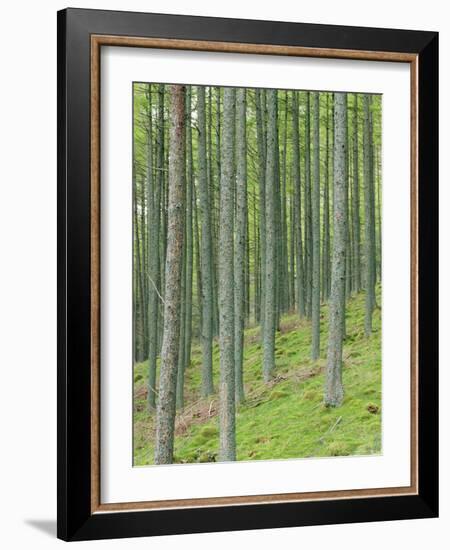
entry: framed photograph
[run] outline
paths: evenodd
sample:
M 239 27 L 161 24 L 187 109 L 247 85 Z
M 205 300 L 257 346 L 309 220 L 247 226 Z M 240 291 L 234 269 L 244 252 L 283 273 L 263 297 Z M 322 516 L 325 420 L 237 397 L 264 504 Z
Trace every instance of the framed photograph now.
M 58 537 L 77 540 L 433 517 L 438 515 L 438 238 L 438 34 L 429 32 L 74 9 L 58 12 Z

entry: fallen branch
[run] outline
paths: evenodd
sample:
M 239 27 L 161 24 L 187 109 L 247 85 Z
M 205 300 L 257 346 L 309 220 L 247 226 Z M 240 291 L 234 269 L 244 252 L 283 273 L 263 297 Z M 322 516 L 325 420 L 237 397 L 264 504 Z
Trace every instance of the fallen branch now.
M 148 279 L 149 279 L 153 286 L 155 290 L 155 291 L 163 304 L 165 305 L 165 302 L 163 298 L 159 292 L 156 285 L 151 277 L 147 274 Z
M 333 431 L 341 421 L 342 420 L 342 416 L 340 416 L 335 422 L 331 428 L 327 433 L 332 433 Z

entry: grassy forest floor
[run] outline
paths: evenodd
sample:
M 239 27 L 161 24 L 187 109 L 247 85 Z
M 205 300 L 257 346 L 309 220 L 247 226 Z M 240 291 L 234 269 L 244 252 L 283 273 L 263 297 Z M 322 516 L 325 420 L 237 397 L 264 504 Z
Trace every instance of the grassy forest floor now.
M 343 378 L 345 395 L 343 405 L 335 409 L 323 407 L 324 374 L 328 331 L 328 306 L 323 305 L 321 312 L 321 358 L 313 363 L 310 358 L 310 322 L 299 320 L 295 313 L 281 318 L 281 331 L 276 334 L 276 367 L 274 380 L 268 385 L 262 383 L 262 350 L 259 338 L 259 327 L 245 330 L 244 364 L 245 402 L 236 409 L 237 460 L 278 459 L 376 454 L 381 452 L 381 311 L 377 308 L 374 313 L 373 322 L 374 332 L 370 338 L 364 337 L 364 292 L 350 298 L 347 307 Z M 201 355 L 200 345 L 193 342 L 191 364 L 185 373 L 185 409 L 177 413 L 174 463 L 215 462 L 218 452 L 218 401 L 217 394 L 203 400 L 200 396 L 200 377 Z M 139 466 L 153 464 L 154 416 L 147 413 L 147 363 L 138 363 L 134 368 L 134 465 Z M 215 341 L 213 355 L 215 389 L 218 385 L 219 371 L 219 348 Z M 380 304 L 380 286 L 377 290 L 377 303 Z

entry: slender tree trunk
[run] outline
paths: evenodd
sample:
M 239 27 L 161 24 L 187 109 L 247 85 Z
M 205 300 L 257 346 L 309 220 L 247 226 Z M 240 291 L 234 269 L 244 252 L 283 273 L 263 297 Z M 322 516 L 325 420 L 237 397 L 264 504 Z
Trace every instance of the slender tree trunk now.
M 299 108 L 298 101 L 298 92 L 293 91 L 293 113 L 292 117 L 293 147 L 293 175 L 294 197 L 294 207 L 296 223 L 295 230 L 296 252 L 296 269 L 297 297 L 298 313 L 301 319 L 306 316 L 305 306 L 304 281 L 303 249 L 302 236 L 301 211 L 301 186 L 299 128 L 299 123 L 298 112 Z
M 330 269 L 330 203 L 329 180 L 329 148 L 330 144 L 329 133 L 329 95 L 327 92 L 326 111 L 326 143 L 325 166 L 324 188 L 323 209 L 323 240 L 322 269 L 322 297 L 323 301 L 327 301 L 329 297 Z
M 295 292 L 296 285 L 295 284 L 295 229 L 296 225 L 295 218 L 295 213 L 293 195 L 293 190 L 291 192 L 289 200 L 289 254 L 290 258 L 289 263 L 289 276 L 290 302 L 290 310 L 293 311 L 296 305 Z M 290 184 L 291 190 L 293 185 L 292 178 L 292 171 L 290 174 Z
M 275 296 L 275 245 L 275 202 L 274 191 L 276 184 L 276 148 L 277 144 L 276 133 L 277 90 L 267 90 L 268 111 L 266 171 L 265 177 L 266 187 L 265 199 L 266 213 L 266 246 L 265 293 L 263 353 L 263 375 L 265 382 L 270 382 L 275 365 L 275 329 L 276 325 Z
M 308 319 L 311 319 L 312 309 L 312 273 L 313 269 L 312 260 L 312 215 L 311 192 L 311 179 L 310 156 L 310 92 L 306 92 L 305 136 L 305 280 L 306 314 Z
M 144 341 L 143 337 L 144 325 L 144 315 L 143 311 L 144 307 L 143 299 L 144 295 L 143 278 L 141 255 L 141 247 L 138 216 L 138 202 L 137 197 L 135 197 L 134 204 L 134 225 L 136 248 L 135 256 L 137 269 L 138 289 L 137 300 L 139 316 L 139 329 L 136 331 L 139 338 L 139 348 L 138 361 L 143 361 L 145 353 L 144 350 Z M 135 193 L 137 191 L 135 183 Z
M 159 200 L 160 204 L 159 208 L 160 212 L 159 229 L 160 240 L 158 253 L 159 271 L 159 287 L 163 296 L 165 285 L 165 268 L 167 244 L 167 225 L 168 191 L 167 173 L 168 167 L 168 149 L 165 145 L 167 139 L 164 116 L 165 118 L 165 85 L 159 84 L 158 89 L 157 142 L 156 167 L 156 184 L 157 188 L 155 192 L 160 194 Z M 158 323 L 158 349 L 161 350 L 163 335 L 163 322 Z M 161 319 L 165 308 L 164 307 L 162 300 L 159 305 L 159 315 Z
M 275 177 L 273 180 L 273 188 L 274 212 L 275 218 L 274 235 L 275 251 L 274 255 L 275 277 L 275 304 L 274 308 L 275 312 L 275 328 L 276 332 L 280 330 L 280 311 L 281 307 L 280 290 L 282 287 L 282 264 L 283 266 L 281 240 L 282 242 L 281 209 L 280 168 L 279 139 L 278 124 L 278 94 L 275 105 Z
M 176 405 L 177 409 L 183 409 L 184 405 L 184 382 L 185 360 L 185 340 L 186 328 L 185 324 L 186 308 L 186 248 L 183 246 L 182 255 L 182 270 L 180 286 L 181 293 L 180 306 L 180 320 L 179 339 L 178 344 L 179 348 L 178 355 L 177 379 L 176 386 Z M 183 229 L 184 233 L 186 229 L 185 224 Z
M 379 270 L 378 268 L 379 279 L 381 282 L 382 274 L 382 224 L 381 211 L 382 207 L 381 184 L 382 186 L 381 177 L 381 152 L 379 147 L 376 150 L 376 178 L 377 200 L 378 224 L 378 240 L 379 262 Z
M 149 85 L 148 122 L 147 172 L 149 204 L 148 211 L 149 220 L 148 227 L 149 234 L 147 239 L 149 248 L 148 253 L 149 264 L 148 268 L 149 286 L 149 301 L 148 308 L 149 330 L 149 343 L 148 398 L 148 407 L 151 412 L 156 406 L 156 381 L 157 357 L 159 349 L 158 334 L 160 299 L 160 220 L 161 198 L 161 175 L 158 170 L 157 178 L 153 178 L 153 150 L 152 139 L 153 127 L 152 112 L 151 89 Z M 159 130 L 157 147 L 158 163 L 163 147 L 164 133 Z M 162 108 L 160 99 L 160 108 L 164 117 L 163 109 L 164 105 L 162 98 Z M 160 96 L 165 92 L 159 90 Z M 158 164 L 158 168 L 162 167 Z
M 250 252 L 250 225 L 248 217 L 248 211 L 249 207 L 248 202 L 248 195 L 246 192 L 245 197 L 245 283 L 244 288 L 245 300 L 244 304 L 245 315 L 244 326 L 246 326 L 250 319 Z
M 247 154 L 246 145 L 246 92 L 244 88 L 239 88 L 236 93 L 236 161 L 237 165 L 236 176 L 236 231 L 234 255 L 235 319 L 235 352 L 234 356 L 235 370 L 235 384 L 236 402 L 240 404 L 244 399 L 243 368 L 243 336 L 244 328 L 245 282 L 245 258 L 246 236 L 246 216 L 247 174 L 246 158 Z
M 376 308 L 375 286 L 377 279 L 377 252 L 376 229 L 376 218 L 375 211 L 376 213 L 375 194 L 375 163 L 374 140 L 373 115 L 372 109 L 369 110 L 369 139 L 370 161 L 370 200 L 371 208 L 370 212 L 371 216 L 371 236 L 373 252 L 373 273 L 372 277 L 373 289 L 373 307 Z M 372 96 L 369 96 L 369 105 L 372 106 L 373 100 Z
M 358 131 L 358 94 L 354 94 L 353 132 L 353 188 L 352 192 L 353 228 L 354 256 L 355 259 L 354 264 L 355 291 L 360 292 L 362 287 L 361 278 L 361 244 L 360 215 L 359 174 L 359 154 Z
M 193 168 L 192 147 L 191 112 L 191 98 L 192 88 L 188 87 L 185 94 L 186 132 L 186 169 L 185 192 L 186 199 L 185 214 L 185 244 L 183 252 L 183 264 L 181 290 L 182 290 L 181 313 L 181 322 L 179 348 L 178 370 L 176 400 L 177 408 L 182 409 L 184 406 L 184 380 L 185 370 L 190 361 L 191 343 L 192 301 L 192 261 L 193 257 L 192 246 L 192 175 Z
M 220 358 L 220 386 L 219 391 L 220 403 L 219 420 L 220 430 L 219 461 L 236 460 L 235 407 L 234 333 L 233 237 L 233 201 L 234 189 L 233 180 L 234 168 L 233 164 L 234 112 L 235 90 L 231 88 L 225 88 L 223 103 L 223 130 L 221 142 L 221 172 L 220 205 L 219 244 L 220 253 L 219 260 L 219 336 Z
M 145 184 L 145 178 L 142 178 L 141 184 L 140 219 L 140 227 L 142 254 L 141 263 L 142 271 L 143 293 L 142 301 L 143 319 L 143 346 L 144 354 L 143 359 L 148 358 L 149 343 L 148 336 L 149 329 L 148 328 L 148 288 L 147 281 L 148 277 L 147 252 L 147 235 L 148 231 L 147 222 L 147 216 L 146 212 L 148 205 L 146 202 L 147 187 Z
M 327 406 L 339 406 L 343 399 L 342 372 L 343 326 L 343 321 L 345 313 L 345 256 L 347 226 L 347 200 L 346 196 L 348 171 L 347 166 L 347 95 L 343 93 L 334 93 L 334 121 L 335 127 L 334 150 L 334 210 L 333 215 L 334 223 L 333 256 L 332 260 L 331 291 L 329 309 L 329 331 L 327 361 L 326 384 L 324 401 Z
M 253 275 L 254 287 L 254 303 L 253 307 L 255 324 L 260 323 L 260 298 L 259 294 L 260 288 L 260 274 L 259 239 L 257 213 L 256 198 L 256 192 L 252 192 L 253 204 L 253 261 L 254 271 Z
M 213 220 L 212 231 L 213 249 L 216 249 L 213 258 L 217 259 L 212 267 L 213 271 L 213 284 L 214 292 L 213 296 L 214 300 L 213 304 L 213 332 L 214 336 L 218 336 L 219 332 L 218 284 L 219 277 L 218 268 L 219 261 L 218 238 L 219 231 L 220 191 L 221 165 L 221 88 L 217 86 L 216 91 L 216 167 L 217 177 L 218 203 L 214 208 L 216 213 Z
M 256 99 L 257 140 L 258 158 L 259 200 L 259 221 L 260 227 L 259 231 L 260 237 L 260 275 L 261 279 L 260 300 L 260 313 L 261 335 L 263 334 L 265 298 L 266 266 L 266 231 L 265 212 L 266 208 L 265 204 L 266 200 L 265 195 L 266 147 L 265 140 L 264 127 L 265 91 L 256 89 L 255 93 Z
M 194 181 L 192 186 L 193 198 L 193 221 L 194 225 L 193 229 L 194 245 L 195 251 L 194 255 L 196 270 L 196 282 L 197 302 L 197 306 L 199 318 L 200 336 L 201 338 L 201 328 L 203 324 L 202 317 L 202 281 L 201 270 L 200 247 L 199 220 L 197 202 L 197 193 Z
M 288 249 L 287 212 L 287 154 L 288 132 L 288 96 L 286 91 L 284 95 L 284 117 L 283 140 L 283 152 L 282 161 L 283 165 L 282 174 L 282 181 L 280 197 L 281 199 L 281 207 L 280 211 L 281 217 L 281 239 L 280 243 L 281 255 L 281 287 L 280 292 L 281 304 L 280 311 L 284 312 L 288 310 L 289 306 L 288 273 Z
M 363 138 L 363 149 L 364 154 L 363 158 L 364 172 L 364 194 L 365 216 L 365 294 L 365 332 L 366 336 L 370 335 L 372 331 L 372 316 L 375 303 L 374 284 L 374 249 L 372 237 L 372 229 L 371 225 L 372 219 L 372 195 L 371 168 L 370 125 L 370 101 L 369 97 L 366 93 L 363 97 L 364 115 Z
M 192 137 L 191 114 L 192 87 L 189 87 L 189 91 L 186 95 L 187 105 L 187 110 L 186 154 L 187 166 L 186 171 L 187 175 L 186 182 L 186 246 L 186 318 L 185 323 L 186 327 L 185 338 L 185 367 L 190 366 L 191 354 L 192 328 L 192 295 L 193 273 L 193 214 L 193 187 L 194 183 Z
M 168 206 L 168 239 L 165 272 L 165 288 L 164 327 L 162 347 L 158 406 L 157 411 L 155 457 L 155 464 L 172 464 L 173 457 L 177 370 L 179 348 L 182 262 L 183 249 L 184 207 L 184 189 L 185 169 L 184 156 L 185 126 L 185 87 L 178 85 L 171 85 L 169 89 L 170 93 L 170 129 L 169 144 L 170 156 L 168 185 L 169 189 Z
M 207 107 L 207 160 L 208 186 L 208 194 L 210 215 L 211 239 L 211 253 L 212 251 L 211 264 L 212 296 L 212 333 L 215 337 L 218 333 L 218 313 L 217 280 L 217 237 L 215 221 L 217 217 L 217 201 L 219 186 L 220 184 L 218 180 L 220 176 L 219 172 L 215 173 L 220 167 L 220 162 L 215 162 L 213 158 L 214 151 L 212 142 L 213 128 L 213 116 L 212 112 L 213 98 L 213 88 L 209 87 L 209 100 L 207 101 L 205 96 L 205 104 Z M 220 116 L 219 111 L 216 118 L 219 123 Z
M 351 190 L 351 187 L 349 183 L 349 178 L 347 181 L 347 232 L 346 255 L 346 279 L 345 294 L 346 300 L 351 296 L 352 286 L 352 246 L 351 223 L 352 215 L 350 207 L 351 205 L 351 198 L 350 194 Z M 348 159 L 348 166 L 351 165 L 351 159 Z M 347 334 L 344 332 L 344 336 Z
M 311 303 L 312 325 L 312 336 L 311 357 L 313 361 L 318 359 L 320 352 L 320 140 L 319 127 L 320 123 L 319 96 L 318 92 L 314 92 L 312 97 L 313 117 L 313 134 L 314 156 L 313 174 L 311 198 L 311 204 L 312 216 L 311 220 L 312 226 L 312 286 Z
M 202 85 L 197 88 L 198 112 L 198 127 L 199 131 L 198 144 L 199 188 L 201 219 L 202 223 L 201 240 L 202 304 L 202 396 L 213 394 L 212 361 L 213 312 L 212 250 L 211 231 L 211 218 L 206 157 L 206 122 L 205 99 L 205 89 Z
M 133 229 L 133 249 L 134 251 L 133 264 L 133 322 L 134 344 L 133 348 L 134 352 L 134 362 L 139 362 L 140 359 L 139 354 L 139 348 L 140 340 L 139 342 L 138 332 L 139 328 L 138 326 L 139 322 L 138 307 L 139 307 L 138 300 L 138 289 L 139 285 L 138 274 L 136 263 L 136 248 L 137 250 L 136 233 Z
M 335 130 L 334 132 L 335 125 L 334 96 L 334 92 L 331 95 L 331 106 L 330 113 L 331 117 L 330 126 L 330 145 L 329 149 L 331 173 L 330 175 L 329 184 L 330 212 L 332 217 L 334 210 L 334 161 L 335 139 Z M 332 248 L 333 236 L 331 230 L 332 225 L 333 227 L 333 222 L 330 222 L 330 243 L 329 248 L 330 252 L 329 267 L 328 290 L 327 289 L 328 298 L 329 300 L 331 293 L 331 272 L 332 268 L 331 264 L 332 260 Z

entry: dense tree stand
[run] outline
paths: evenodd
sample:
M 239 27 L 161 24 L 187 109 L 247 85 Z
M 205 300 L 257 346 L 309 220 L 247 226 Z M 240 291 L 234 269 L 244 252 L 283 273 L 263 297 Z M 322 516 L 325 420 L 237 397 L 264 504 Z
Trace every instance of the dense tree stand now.
M 369 94 L 134 83 L 133 91 L 133 245 L 134 423 L 141 453 L 143 437 L 149 449 L 139 463 L 167 464 L 178 462 L 268 458 L 260 448 L 284 449 L 285 441 L 252 433 L 250 444 L 242 435 L 242 418 L 249 414 L 286 415 L 285 427 L 301 439 L 308 396 L 306 372 L 322 377 L 317 394 L 331 416 L 334 408 L 351 404 L 353 383 L 343 376 L 343 360 L 353 373 L 352 346 L 362 338 L 367 353 L 380 343 L 380 312 L 376 302 L 381 293 L 382 97 Z M 294 412 L 277 408 L 291 379 L 296 380 Z M 206 454 L 198 450 L 209 436 L 215 442 Z M 377 382 L 370 378 L 371 396 L 375 401 Z M 381 363 L 374 359 L 364 376 Z M 259 448 L 251 454 L 253 444 Z

